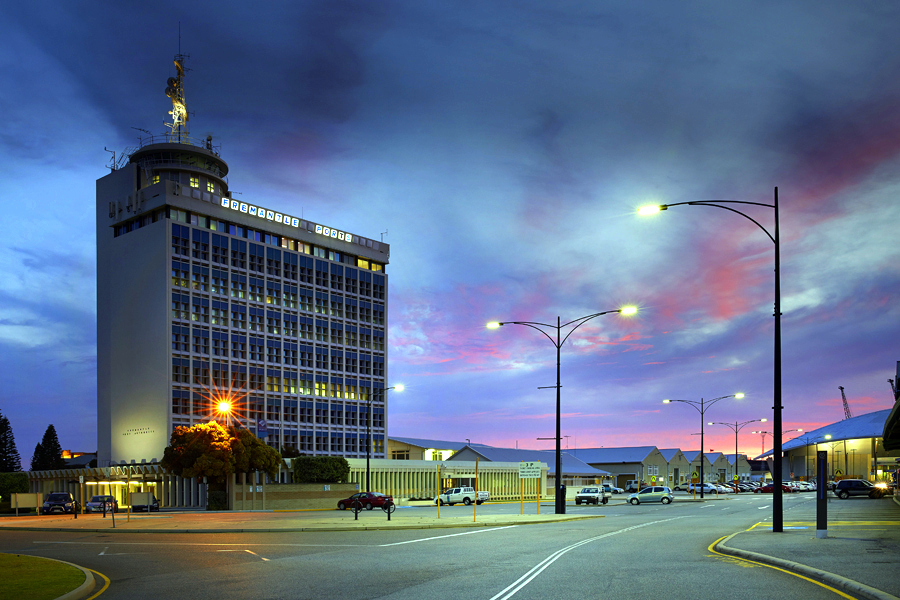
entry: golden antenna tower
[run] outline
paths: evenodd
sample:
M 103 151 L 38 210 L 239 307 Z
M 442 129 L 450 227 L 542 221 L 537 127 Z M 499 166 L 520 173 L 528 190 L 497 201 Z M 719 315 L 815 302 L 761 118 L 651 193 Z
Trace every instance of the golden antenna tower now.
M 169 77 L 167 81 L 166 95 L 172 100 L 173 108 L 169 113 L 172 117 L 172 122 L 165 125 L 169 130 L 167 136 L 169 142 L 188 143 L 188 133 L 187 122 L 189 118 L 184 95 L 184 55 L 180 54 L 175 56 L 174 62 L 177 72 L 177 77 Z

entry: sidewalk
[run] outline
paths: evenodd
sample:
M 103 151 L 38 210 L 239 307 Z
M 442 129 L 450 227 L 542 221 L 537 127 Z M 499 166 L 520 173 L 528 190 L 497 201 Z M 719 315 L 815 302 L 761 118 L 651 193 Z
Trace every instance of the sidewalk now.
M 715 549 L 725 554 L 774 566 L 820 581 L 856 597 L 878 600 L 898 600 L 900 592 L 900 504 L 895 496 L 892 502 L 888 499 L 875 501 L 864 498 L 845 500 L 832 499 L 828 505 L 827 537 L 818 538 L 815 517 L 810 520 L 792 521 L 785 517 L 783 532 L 774 534 L 769 523 L 730 535 L 717 544 Z

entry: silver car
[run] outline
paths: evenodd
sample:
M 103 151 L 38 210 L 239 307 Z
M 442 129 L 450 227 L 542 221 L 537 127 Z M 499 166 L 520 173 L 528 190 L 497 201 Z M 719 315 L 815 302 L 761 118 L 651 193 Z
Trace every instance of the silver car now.
M 628 496 L 627 501 L 634 505 L 640 504 L 642 502 L 661 502 L 664 504 L 668 504 L 672 502 L 674 498 L 672 491 L 669 487 L 661 486 L 645 487 L 638 492 Z

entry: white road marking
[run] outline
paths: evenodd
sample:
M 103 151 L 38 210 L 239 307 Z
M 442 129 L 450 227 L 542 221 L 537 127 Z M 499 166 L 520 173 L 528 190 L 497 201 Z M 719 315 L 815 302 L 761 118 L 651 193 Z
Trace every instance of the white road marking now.
M 246 549 L 242 550 L 234 549 L 235 550 L 229 549 L 222 550 L 218 550 L 217 552 L 245 552 L 253 555 L 258 557 L 263 561 L 269 561 L 270 559 L 261 556 L 250 550 Z
M 560 557 L 568 552 L 581 546 L 598 540 L 652 525 L 688 517 L 682 516 L 642 524 L 611 532 L 581 541 L 561 549 L 555 552 L 539 563 L 524 575 L 494 596 L 489 600 L 507 600 L 513 596 L 523 588 Z
M 431 541 L 441 539 L 466 535 L 496 531 L 516 527 L 515 525 L 471 531 L 432 537 L 399 542 L 378 545 L 381 547 L 385 547 L 402 545 L 427 541 Z

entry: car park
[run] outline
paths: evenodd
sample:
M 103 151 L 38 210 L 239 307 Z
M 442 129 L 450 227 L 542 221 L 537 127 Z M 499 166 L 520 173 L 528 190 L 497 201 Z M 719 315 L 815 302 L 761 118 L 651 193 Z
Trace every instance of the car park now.
M 339 501 L 336 507 L 340 510 L 344 510 L 348 508 L 353 508 L 355 503 L 359 503 L 360 508 L 371 510 L 375 507 L 383 507 L 385 504 L 393 502 L 393 498 L 384 494 L 376 492 L 360 492 L 350 496 L 349 498 Z
M 856 479 L 846 479 L 838 481 L 833 492 L 841 499 L 847 499 L 853 496 L 867 496 L 870 498 L 880 498 L 885 495 L 886 489 L 878 487 L 866 480 Z
M 41 514 L 50 514 L 55 512 L 66 513 L 72 513 L 78 511 L 78 504 L 74 499 L 70 492 L 51 492 L 44 501 L 40 511 Z
M 113 496 L 107 495 L 94 495 L 85 505 L 85 512 L 119 512 L 119 508 L 117 500 Z
M 664 486 L 651 486 L 643 489 L 636 493 L 629 495 L 627 500 L 630 504 L 635 505 L 646 502 L 660 502 L 664 504 L 668 504 L 672 502 L 674 498 L 671 488 Z

